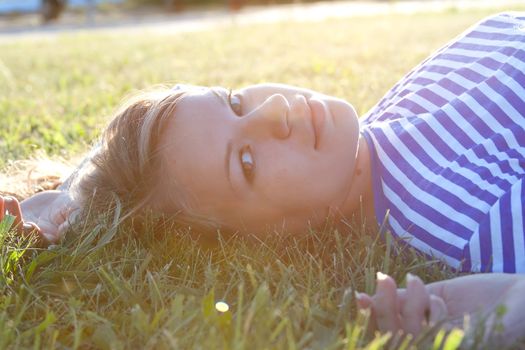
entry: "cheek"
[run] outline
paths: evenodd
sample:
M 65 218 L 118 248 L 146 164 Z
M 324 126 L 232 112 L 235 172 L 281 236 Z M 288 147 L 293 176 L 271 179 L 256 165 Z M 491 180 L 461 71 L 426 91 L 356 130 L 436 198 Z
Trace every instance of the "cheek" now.
M 290 186 L 296 187 L 307 180 L 309 175 L 315 170 L 315 165 L 317 161 L 314 156 L 305 154 L 304 150 L 295 148 L 293 144 L 284 144 L 270 145 L 266 146 L 262 155 L 262 167 L 258 170 L 261 177 L 261 185 L 265 188 L 280 188 Z
M 261 171 L 261 180 L 259 184 L 263 196 L 269 200 L 272 205 L 276 205 L 282 207 L 310 207 L 317 202 L 325 202 L 327 197 L 332 195 L 338 185 L 334 178 L 334 172 L 329 166 L 324 165 L 322 159 L 313 155 L 307 156 L 303 154 L 283 150 L 278 157 L 274 157 L 270 162 L 268 167 Z
M 258 165 L 257 196 L 272 205 L 285 210 L 295 210 L 317 206 L 330 205 L 339 200 L 341 195 L 345 192 L 353 167 L 352 159 L 355 158 L 355 149 L 349 136 L 339 134 L 334 136 L 334 144 L 321 152 L 305 152 L 304 145 L 291 142 L 283 142 L 262 144 L 258 156 L 260 160 Z

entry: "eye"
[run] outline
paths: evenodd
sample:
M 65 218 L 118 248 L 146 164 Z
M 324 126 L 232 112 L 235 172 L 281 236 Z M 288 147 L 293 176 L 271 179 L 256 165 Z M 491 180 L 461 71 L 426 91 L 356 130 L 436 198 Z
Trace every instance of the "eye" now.
M 245 178 L 249 183 L 253 182 L 253 180 L 255 173 L 255 163 L 251 149 L 249 146 L 245 146 L 240 150 L 239 154 L 239 158 L 242 170 Z
M 228 102 L 230 105 L 232 110 L 237 116 L 241 116 L 242 114 L 242 105 L 240 96 L 237 94 L 233 94 L 232 90 L 230 88 L 228 96 Z

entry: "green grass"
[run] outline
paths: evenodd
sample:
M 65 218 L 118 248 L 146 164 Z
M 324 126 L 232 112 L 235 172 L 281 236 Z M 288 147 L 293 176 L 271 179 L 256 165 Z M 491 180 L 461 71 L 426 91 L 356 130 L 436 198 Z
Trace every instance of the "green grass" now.
M 87 145 L 98 133 L 117 104 L 132 91 L 165 82 L 185 82 L 207 85 L 221 85 L 234 88 L 258 82 L 275 81 L 304 86 L 342 97 L 353 103 L 360 114 L 365 112 L 405 73 L 434 50 L 490 12 L 449 12 L 442 14 L 341 19 L 317 23 L 283 23 L 269 26 L 265 24 L 243 27 L 232 26 L 198 33 L 158 34 L 139 35 L 135 32 L 115 35 L 92 33 L 0 42 L 0 116 L 2 123 L 0 130 L 0 170 L 11 159 L 23 159 L 40 149 L 51 155 L 71 156 L 85 150 Z
M 416 273 L 428 282 L 455 275 L 441 265 L 418 257 L 412 251 L 363 233 L 361 228 L 349 228 L 344 231 L 305 232 L 302 237 L 286 238 L 274 232 L 257 241 L 234 238 L 199 242 L 185 229 L 146 230 L 138 235 L 123 227 L 116 231 L 100 226 L 91 229 L 80 227 L 62 244 L 47 250 L 33 248 L 0 225 L 0 348 L 115 349 L 359 349 L 403 348 L 400 341 L 365 333 L 365 317 L 356 313 L 350 290 L 373 292 L 375 271 L 390 273 L 401 283 L 406 272 Z M 347 99 L 363 114 L 410 68 L 477 20 L 492 12 L 450 10 L 442 14 L 401 15 L 337 20 L 315 23 L 288 23 L 239 27 L 232 26 L 204 32 L 148 35 L 91 33 L 0 42 L 0 170 L 12 160 L 28 158 L 39 149 L 51 156 L 73 157 L 86 149 L 123 97 L 134 90 L 165 82 L 179 82 L 236 87 L 259 82 L 274 81 L 304 86 Z M 431 334 L 416 341 L 419 348 L 434 348 Z M 216 312 L 215 302 L 223 300 L 230 306 L 229 312 Z M 449 349 L 458 338 L 450 338 Z

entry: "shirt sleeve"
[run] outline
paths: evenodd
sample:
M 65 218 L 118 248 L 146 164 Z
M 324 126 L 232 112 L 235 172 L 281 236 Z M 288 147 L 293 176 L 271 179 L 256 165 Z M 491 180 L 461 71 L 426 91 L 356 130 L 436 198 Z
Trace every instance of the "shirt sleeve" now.
M 525 190 L 524 177 L 516 182 L 496 201 L 480 224 L 478 230 L 474 233 L 465 249 L 466 260 L 463 266 L 464 270 L 476 272 L 494 272 L 525 273 L 525 226 L 524 222 L 525 212 Z

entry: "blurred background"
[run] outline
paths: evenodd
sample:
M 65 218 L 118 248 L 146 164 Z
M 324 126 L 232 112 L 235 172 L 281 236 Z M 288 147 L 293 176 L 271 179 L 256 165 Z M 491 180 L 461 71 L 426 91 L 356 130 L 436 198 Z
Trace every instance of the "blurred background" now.
M 525 10 L 525 0 L 368 0 L 322 1 L 300 0 L 0 0 L 0 162 L 0 171 L 12 161 L 29 158 L 40 152 L 46 155 L 73 158 L 87 149 L 122 99 L 135 91 L 159 84 L 185 83 L 236 88 L 255 83 L 273 81 L 306 87 L 351 101 L 360 115 L 365 114 L 397 80 L 432 52 L 484 17 L 502 11 Z
M 286 20 L 290 15 L 290 11 L 300 18 L 311 17 L 341 17 L 350 15 L 377 14 L 388 12 L 403 12 L 441 9 L 446 6 L 457 8 L 471 8 L 490 7 L 496 5 L 518 5 L 525 2 L 521 0 L 348 0 L 344 1 L 294 0 L 0 0 L 0 32 L 18 32 L 30 29 L 56 28 L 61 30 L 66 26 L 103 26 L 119 24 L 130 21 L 135 23 L 168 19 L 191 19 L 196 20 L 215 16 L 248 13 L 252 15 L 251 21 L 263 18 L 265 21 L 283 19 L 283 12 Z

